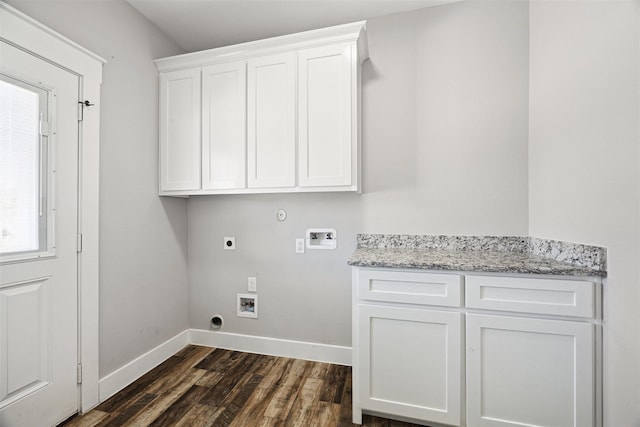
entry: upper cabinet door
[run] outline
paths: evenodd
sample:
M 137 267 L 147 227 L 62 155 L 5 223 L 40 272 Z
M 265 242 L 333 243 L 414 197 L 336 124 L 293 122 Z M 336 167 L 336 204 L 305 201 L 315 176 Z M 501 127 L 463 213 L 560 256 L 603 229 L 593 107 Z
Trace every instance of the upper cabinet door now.
M 203 81 L 202 102 L 202 183 L 203 189 L 237 189 L 246 188 L 246 62 L 241 61 L 211 66 L 203 67 L 202 74 Z
M 254 188 L 294 187 L 296 183 L 296 174 L 295 158 L 296 148 L 295 133 L 296 121 L 295 116 L 296 56 L 293 52 L 250 59 L 247 64 L 248 82 L 248 157 L 248 187 Z
M 200 145 L 200 103 L 201 81 L 200 68 L 160 73 L 160 166 L 159 170 L 160 178 L 160 191 L 200 190 L 200 158 L 201 154 Z
M 306 49 L 301 51 L 298 58 L 299 80 L 298 112 L 299 120 L 299 186 L 304 187 L 343 186 L 355 184 L 352 179 L 352 160 L 357 158 L 357 134 L 353 133 L 356 128 L 357 120 L 356 61 L 352 59 L 352 43 Z

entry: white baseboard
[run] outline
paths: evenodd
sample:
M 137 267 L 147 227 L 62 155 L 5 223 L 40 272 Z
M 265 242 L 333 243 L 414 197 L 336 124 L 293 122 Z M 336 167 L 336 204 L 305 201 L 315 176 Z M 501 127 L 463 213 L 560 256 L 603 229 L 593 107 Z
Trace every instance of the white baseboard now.
M 189 330 L 185 330 L 172 338 L 133 360 L 124 366 L 109 374 L 99 381 L 99 390 L 100 402 L 104 401 L 136 380 L 146 373 L 160 364 L 189 344 Z
M 189 344 L 199 345 L 253 353 L 293 358 L 350 366 L 352 350 L 350 347 L 314 343 L 230 333 L 193 329 L 182 332 L 101 379 L 99 383 L 99 390 L 100 402 L 104 401 L 129 385 L 146 373 L 160 364 Z
M 352 362 L 352 351 L 351 347 L 306 342 L 264 337 L 195 329 L 191 329 L 189 342 L 192 344 L 260 354 L 294 358 L 350 366 Z

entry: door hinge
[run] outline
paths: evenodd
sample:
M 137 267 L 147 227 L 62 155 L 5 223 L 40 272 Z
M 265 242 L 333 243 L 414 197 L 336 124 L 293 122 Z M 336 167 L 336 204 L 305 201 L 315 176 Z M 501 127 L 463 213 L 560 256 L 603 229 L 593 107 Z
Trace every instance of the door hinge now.
M 82 382 L 82 365 L 80 362 L 77 366 L 77 384 L 81 384 Z
M 77 252 L 82 252 L 82 243 L 83 236 L 82 234 L 78 234 L 77 237 Z

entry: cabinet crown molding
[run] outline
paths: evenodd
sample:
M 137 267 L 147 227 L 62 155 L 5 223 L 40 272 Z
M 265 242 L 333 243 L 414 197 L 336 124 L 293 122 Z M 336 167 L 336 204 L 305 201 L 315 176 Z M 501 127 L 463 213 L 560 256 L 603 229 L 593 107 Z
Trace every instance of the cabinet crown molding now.
M 361 65 L 368 57 L 368 52 L 366 28 L 366 20 L 352 23 L 275 37 L 190 53 L 153 60 L 160 72 L 165 72 L 217 64 L 245 59 L 253 57 L 291 51 L 303 48 L 346 42 L 358 42 L 358 60 Z

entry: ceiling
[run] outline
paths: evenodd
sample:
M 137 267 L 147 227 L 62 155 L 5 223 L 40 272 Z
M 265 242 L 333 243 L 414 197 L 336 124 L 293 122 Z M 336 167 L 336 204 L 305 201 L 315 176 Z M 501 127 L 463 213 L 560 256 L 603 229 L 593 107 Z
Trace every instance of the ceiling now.
M 460 0 L 125 0 L 157 26 L 187 52 L 191 52 L 319 28 L 363 20 L 374 17 L 420 9 Z

